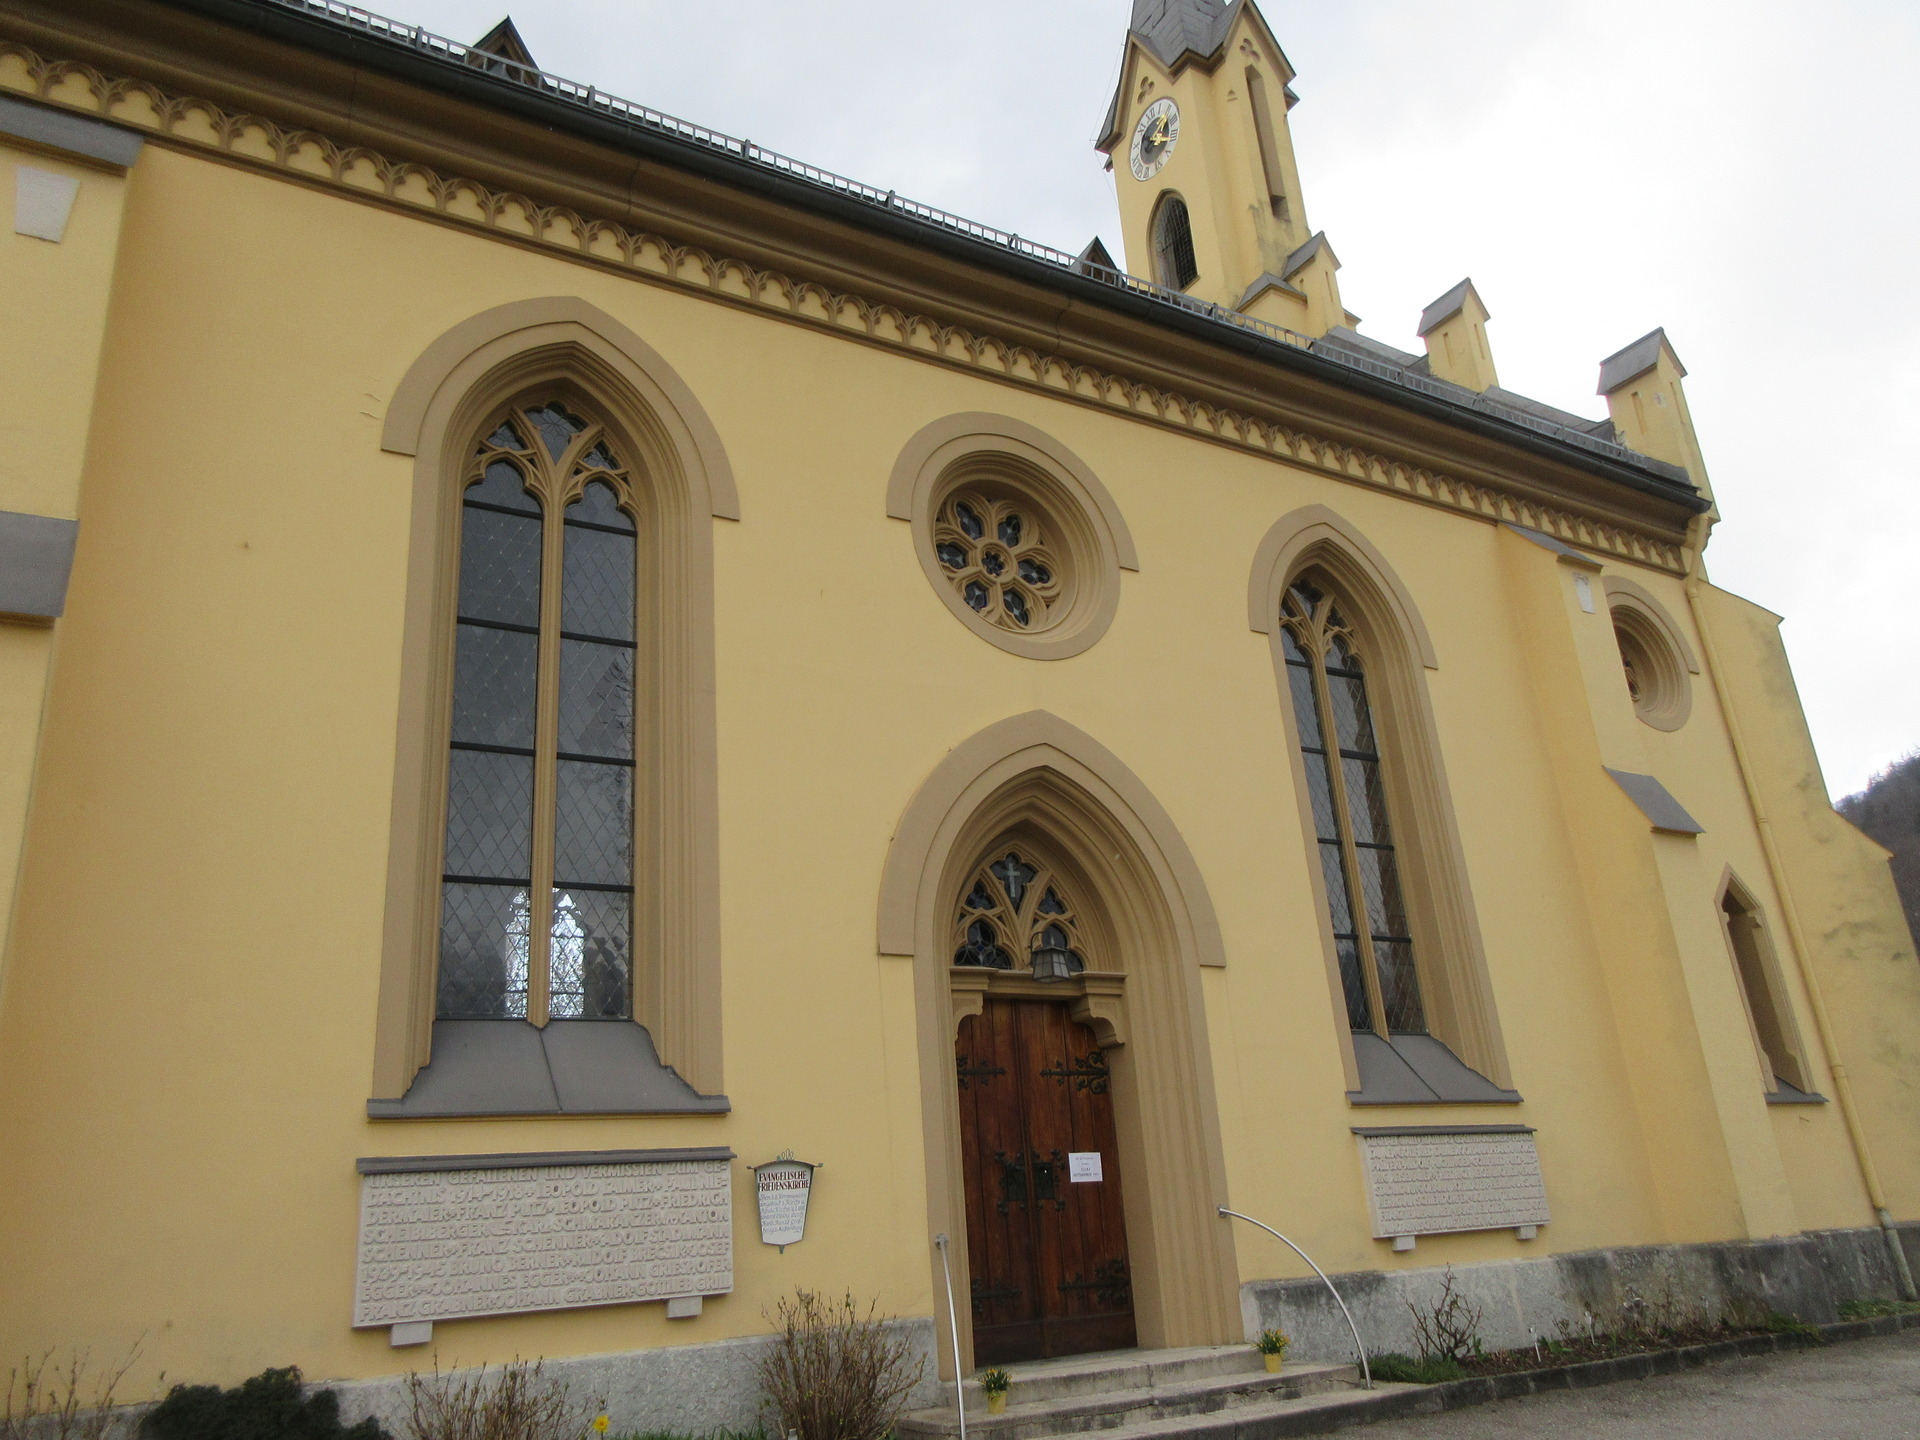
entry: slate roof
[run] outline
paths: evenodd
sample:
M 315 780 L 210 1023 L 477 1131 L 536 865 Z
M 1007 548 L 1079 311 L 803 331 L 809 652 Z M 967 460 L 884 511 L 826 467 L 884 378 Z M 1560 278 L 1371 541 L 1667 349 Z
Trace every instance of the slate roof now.
M 1134 0 L 1131 29 L 1171 69 L 1187 52 L 1203 59 L 1211 57 L 1224 43 L 1233 18 L 1243 0 L 1224 3 L 1220 0 Z
M 1077 257 L 829 172 L 580 84 L 543 75 L 521 78 L 511 57 L 452 41 L 332 0 L 169 0 L 174 4 L 317 54 L 382 73 L 732 186 L 744 186 L 767 198 L 1068 293 L 1093 304 L 1152 318 L 1172 330 L 1206 336 L 1289 369 L 1304 368 L 1376 396 L 1382 380 L 1401 393 L 1387 402 L 1446 407 L 1455 422 L 1478 430 L 1491 419 L 1508 431 L 1516 428 L 1586 456 L 1588 467 L 1630 486 L 1702 510 L 1708 507 L 1682 468 L 1623 447 L 1608 421 L 1593 421 L 1497 388 L 1480 394 L 1432 377 L 1424 356 L 1414 356 L 1341 328 L 1310 342 L 1230 311 L 1111 272 L 1092 248 Z M 1136 0 L 1136 15 L 1171 45 L 1226 34 L 1247 0 Z M 1666 337 L 1657 331 L 1609 361 L 1610 376 L 1628 362 L 1655 361 Z M 504 24 L 486 38 L 508 49 Z
M 1458 313 L 1464 306 L 1467 296 L 1472 293 L 1478 301 L 1477 293 L 1469 277 L 1460 282 L 1445 294 L 1426 307 L 1420 318 L 1417 334 L 1423 337 Z
M 1355 367 L 1382 374 L 1392 372 L 1400 383 L 1541 433 L 1586 437 L 1616 447 L 1620 442 L 1610 419 L 1595 421 L 1496 386 L 1479 393 L 1432 375 L 1426 355 L 1416 356 L 1345 327 L 1336 327 L 1312 343 L 1311 350 Z
M 507 16 L 472 46 L 471 50 L 502 57 L 535 70 L 539 68 L 511 18 Z
M 1224 47 L 1230 27 L 1246 0 L 1134 0 L 1129 32 L 1171 70 L 1188 58 L 1208 61 Z M 1122 90 L 1116 87 L 1095 148 L 1106 150 L 1116 142 Z
M 1660 327 L 1602 361 L 1598 394 L 1607 395 L 1655 367 L 1663 347 L 1669 352 L 1681 376 L 1688 373 Z

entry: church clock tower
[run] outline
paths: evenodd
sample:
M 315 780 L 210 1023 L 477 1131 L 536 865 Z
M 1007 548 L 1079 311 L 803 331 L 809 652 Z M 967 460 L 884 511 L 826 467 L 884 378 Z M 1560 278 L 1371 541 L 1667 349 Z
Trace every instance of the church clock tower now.
M 1252 0 L 1135 0 L 1119 82 L 1098 146 L 1115 172 L 1129 273 L 1312 336 L 1357 323 L 1340 302 L 1336 273 L 1339 263 L 1325 237 L 1308 226 L 1288 123 L 1294 71 Z

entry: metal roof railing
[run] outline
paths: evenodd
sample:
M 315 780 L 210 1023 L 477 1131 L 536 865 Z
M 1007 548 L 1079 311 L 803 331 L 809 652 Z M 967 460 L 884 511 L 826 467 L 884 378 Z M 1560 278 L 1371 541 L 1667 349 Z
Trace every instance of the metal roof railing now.
M 455 65 L 478 69 L 536 89 L 555 99 L 638 130 L 671 135 L 809 184 L 1113 286 L 1117 289 L 1303 349 L 1311 348 L 1311 337 L 1195 298 L 1181 291 L 1090 262 L 1056 248 L 831 171 L 740 138 L 683 120 L 581 83 L 337 0 L 260 0 L 281 9 L 316 16 Z
M 1388 363 L 1360 356 L 1347 347 L 1316 343 L 1311 337 L 1009 232 L 863 182 L 560 76 L 337 0 L 257 0 L 274 8 L 320 18 L 462 68 L 476 69 L 543 92 L 548 97 L 637 131 L 670 135 L 798 181 L 1097 282 L 1131 296 L 1322 357 L 1340 365 L 1464 409 L 1486 415 L 1601 456 L 1688 484 L 1684 473 L 1592 433 L 1577 416 L 1567 425 L 1484 395 L 1477 395 Z

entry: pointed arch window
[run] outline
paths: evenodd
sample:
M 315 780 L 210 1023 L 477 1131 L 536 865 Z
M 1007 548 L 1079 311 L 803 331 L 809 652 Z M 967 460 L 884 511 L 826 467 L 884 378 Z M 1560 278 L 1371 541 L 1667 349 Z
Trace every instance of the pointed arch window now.
M 1071 975 L 1087 970 L 1077 909 L 1067 882 L 1042 860 L 1019 849 L 1000 851 L 979 869 L 961 899 L 955 923 L 953 965 L 1008 971 L 1033 968 L 1040 952 L 1065 953 L 1064 969 Z
M 1794 1018 L 1793 1007 L 1759 904 L 1734 875 L 1728 874 L 1720 899 L 1721 917 L 1770 1103 L 1820 1102 Z
M 452 717 L 449 751 L 437 1010 L 440 1019 L 629 1019 L 633 1012 L 634 807 L 637 532 L 632 481 L 603 425 L 580 406 L 545 399 L 507 407 L 492 421 L 470 459 L 463 495 Z
M 1379 738 L 1368 697 L 1365 667 L 1353 635 L 1335 600 L 1310 582 L 1297 580 L 1287 591 L 1282 606 L 1282 641 L 1349 1024 L 1354 1031 L 1383 1035 L 1428 1033 L 1414 956 L 1414 946 L 1386 798 Z
M 1199 277 L 1188 208 L 1180 196 L 1169 193 L 1161 199 L 1155 212 L 1152 229 L 1155 269 L 1158 282 L 1173 289 L 1184 290 Z

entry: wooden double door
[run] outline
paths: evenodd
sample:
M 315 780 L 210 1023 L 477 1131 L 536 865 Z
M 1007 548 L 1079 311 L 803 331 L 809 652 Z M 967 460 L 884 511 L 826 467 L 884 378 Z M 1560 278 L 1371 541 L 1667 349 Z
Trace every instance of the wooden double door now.
M 1072 1021 L 1067 1004 L 1056 1001 L 988 998 L 983 1013 L 962 1020 L 956 1044 L 975 1362 L 984 1365 L 1133 1347 L 1136 1337 L 1108 1065 L 1089 1027 Z

